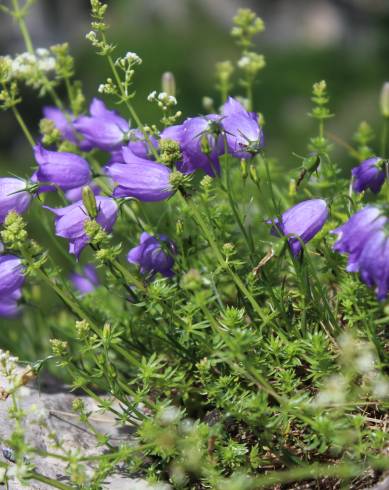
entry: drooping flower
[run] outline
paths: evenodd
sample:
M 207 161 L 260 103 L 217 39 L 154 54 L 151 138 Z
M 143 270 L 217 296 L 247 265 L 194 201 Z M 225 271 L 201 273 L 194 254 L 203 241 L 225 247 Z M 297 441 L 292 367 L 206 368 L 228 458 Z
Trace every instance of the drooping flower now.
M 34 152 L 36 161 L 39 165 L 39 169 L 36 173 L 36 179 L 40 182 L 50 183 L 58 186 L 65 191 L 86 185 L 91 179 L 91 172 L 87 161 L 82 156 L 67 152 L 59 152 L 46 150 L 41 144 L 34 146 Z
M 7 297 L 18 289 L 22 287 L 25 279 L 24 274 L 24 267 L 21 262 L 20 258 L 10 254 L 0 255 L 0 298 Z
M 82 295 L 90 293 L 94 291 L 99 284 L 99 280 L 96 269 L 93 265 L 87 264 L 83 269 L 83 274 L 75 273 L 71 274 L 70 279 L 73 285 Z
M 210 115 L 191 118 L 187 119 L 183 125 L 181 148 L 183 156 L 182 168 L 189 173 L 201 168 L 208 175 L 214 176 L 220 173 L 220 168 L 219 157 L 224 153 L 223 140 L 221 133 L 220 120 L 220 116 L 213 114 L 208 114 Z
M 248 112 L 238 100 L 229 97 L 222 110 L 223 117 L 221 122 L 225 135 L 228 153 L 237 158 L 251 158 L 263 148 L 264 144 L 264 138 L 262 129 L 258 122 L 258 115 L 252 112 Z
M 114 190 L 114 197 L 133 197 L 143 201 L 160 201 L 169 198 L 173 193 L 173 189 L 170 182 L 171 170 L 165 166 L 159 163 L 141 158 L 135 155 L 127 146 L 122 149 L 122 155 L 125 163 L 114 163 L 106 167 L 106 172 L 118 186 Z
M 139 245 L 131 249 L 128 254 L 127 258 L 130 263 L 138 264 L 140 267 L 140 272 L 144 275 L 154 276 L 156 273 L 160 273 L 166 277 L 170 277 L 174 274 L 172 269 L 174 265 L 174 257 L 176 253 L 176 249 L 174 244 L 166 235 L 160 235 L 155 237 L 145 232 L 143 232 L 140 237 L 140 241 Z
M 328 208 L 326 202 L 322 199 L 314 199 L 301 202 L 290 208 L 282 214 L 281 219 L 276 219 L 269 222 L 273 224 L 271 233 L 277 236 L 283 235 L 289 237 L 288 242 L 291 250 L 294 256 L 298 255 L 302 248 L 301 242 L 306 243 L 310 241 L 322 228 L 328 217 Z
M 11 211 L 15 211 L 20 214 L 26 211 L 31 201 L 31 196 L 29 192 L 25 191 L 26 187 L 26 183 L 20 179 L 4 177 L 6 178 L 0 178 L 0 224 L 3 223 L 7 215 Z
M 146 140 L 144 135 L 140 129 L 133 129 L 128 132 L 128 141 L 127 145 L 130 150 L 137 156 L 141 158 L 149 159 L 153 157 L 152 153 L 150 149 L 149 141 L 157 151 L 158 147 L 158 142 L 155 137 L 150 135 L 148 138 L 149 142 Z
M 108 110 L 105 105 L 101 100 L 94 98 L 90 106 L 90 116 L 79 116 L 74 122 L 74 126 L 79 133 L 83 135 L 85 139 L 94 147 L 107 151 L 112 151 L 118 148 L 124 143 L 127 138 L 129 129 L 129 123 L 114 111 Z
M 383 226 L 381 229 L 374 232 L 367 241 L 364 246 L 359 258 L 359 272 L 362 280 L 367 286 L 376 288 L 377 299 L 383 300 L 387 297 L 389 289 L 389 235 L 387 229 L 386 231 Z
M 8 317 L 10 318 L 16 316 L 20 309 L 18 304 L 18 300 L 20 300 L 22 294 L 21 289 L 17 289 L 11 293 L 0 298 L 0 317 Z
M 80 201 L 62 208 L 55 208 L 45 207 L 56 215 L 55 226 L 57 236 L 65 238 L 69 241 L 69 252 L 73 254 L 78 258 L 84 247 L 88 244 L 90 240 L 85 230 L 85 225 L 90 219 L 82 201 Z M 117 217 L 118 208 L 115 202 L 112 198 L 101 196 L 96 196 L 97 215 L 96 220 L 105 231 L 110 232 L 112 229 Z
M 331 231 L 332 234 L 338 235 L 338 239 L 333 246 L 333 250 L 342 253 L 348 254 L 348 260 L 347 271 L 352 272 L 359 272 L 359 259 L 366 243 L 375 232 L 381 230 L 386 221 L 386 219 L 378 208 L 373 206 L 367 206 L 351 216 L 348 221 L 336 229 Z
M 385 175 L 384 160 L 378 157 L 374 157 L 366 160 L 356 167 L 352 168 L 353 182 L 353 190 L 358 193 L 370 188 L 372 192 L 377 193 L 379 192 L 385 180 Z

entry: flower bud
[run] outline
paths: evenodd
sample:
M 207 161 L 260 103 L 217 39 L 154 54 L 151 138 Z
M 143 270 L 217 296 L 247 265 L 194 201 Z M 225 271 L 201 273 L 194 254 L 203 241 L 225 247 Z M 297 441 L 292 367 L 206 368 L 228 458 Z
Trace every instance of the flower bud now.
M 241 175 L 243 180 L 246 181 L 247 177 L 248 177 L 248 173 L 247 162 L 245 159 L 241 159 L 240 162 Z
M 389 118 L 389 82 L 385 82 L 383 85 L 381 93 L 380 102 L 380 107 L 383 117 L 388 118 Z
M 171 72 L 164 72 L 162 76 L 162 82 L 161 84 L 162 88 L 162 92 L 166 93 L 170 96 L 175 96 L 176 94 L 176 86 L 174 74 Z
M 254 165 L 250 165 L 249 171 L 250 173 L 250 177 L 255 184 L 259 183 L 259 180 L 256 168 Z
M 90 186 L 84 186 L 82 190 L 82 200 L 85 207 L 89 216 L 91 219 L 95 219 L 97 216 L 97 208 L 95 195 L 93 191 Z

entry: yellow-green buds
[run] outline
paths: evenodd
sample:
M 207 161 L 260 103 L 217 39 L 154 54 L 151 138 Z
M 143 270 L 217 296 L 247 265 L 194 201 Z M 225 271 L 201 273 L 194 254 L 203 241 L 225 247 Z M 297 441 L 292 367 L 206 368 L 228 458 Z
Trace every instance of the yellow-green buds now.
M 386 118 L 389 118 L 389 82 L 385 82 L 383 85 L 381 92 L 380 103 L 381 114 Z
M 83 203 L 86 209 L 88 214 L 91 219 L 95 219 L 96 218 L 98 213 L 97 211 L 97 207 L 95 195 L 93 191 L 90 186 L 84 186 L 82 189 L 82 197 Z

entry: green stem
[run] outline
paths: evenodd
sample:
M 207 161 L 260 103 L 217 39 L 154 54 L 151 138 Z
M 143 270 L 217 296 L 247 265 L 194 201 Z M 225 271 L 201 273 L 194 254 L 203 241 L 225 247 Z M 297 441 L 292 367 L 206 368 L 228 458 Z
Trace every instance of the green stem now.
M 382 158 L 386 158 L 387 146 L 387 142 L 389 130 L 389 117 L 385 117 L 383 123 L 381 141 L 381 156 Z
M 34 50 L 31 38 L 24 18 L 25 14 L 21 9 L 19 4 L 19 0 L 12 0 L 13 8 L 13 15 L 17 22 L 25 44 L 26 48 L 29 53 L 34 54 Z
M 122 81 L 111 56 L 108 53 L 107 58 L 108 62 L 115 79 L 117 85 L 121 93 L 122 99 L 141 132 L 142 132 L 150 150 L 155 158 L 158 159 L 158 153 L 151 141 L 138 115 L 129 100 L 127 95 L 124 91 Z M 102 32 L 102 39 L 104 43 L 107 43 L 106 36 Z
M 33 147 L 35 146 L 35 142 L 30 132 L 18 110 L 15 106 L 12 106 L 12 111 L 15 117 L 25 136 L 31 146 Z
M 29 473 L 29 478 L 49 485 L 55 488 L 62 490 L 73 490 L 76 488 L 75 487 L 67 485 L 63 483 L 43 475 L 35 471 L 33 471 Z
M 194 216 L 195 220 L 201 229 L 213 252 L 220 266 L 228 272 L 238 288 L 249 301 L 254 311 L 256 312 L 263 322 L 263 327 L 271 321 L 270 318 L 266 317 L 262 311 L 261 308 L 251 293 L 244 284 L 240 278 L 231 268 L 226 262 L 215 241 L 213 236 L 200 213 L 195 204 L 189 208 L 191 212 Z M 187 205 L 184 196 L 179 192 L 178 194 L 181 200 Z

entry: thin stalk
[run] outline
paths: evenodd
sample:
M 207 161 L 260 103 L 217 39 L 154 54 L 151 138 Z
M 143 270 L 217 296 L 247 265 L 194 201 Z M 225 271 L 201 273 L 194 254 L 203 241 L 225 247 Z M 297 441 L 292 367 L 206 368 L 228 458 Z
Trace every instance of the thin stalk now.
M 21 9 L 19 4 L 19 0 L 12 0 L 13 9 L 13 15 L 17 22 L 25 44 L 26 48 L 29 53 L 34 54 L 34 50 L 31 38 L 24 18 L 24 14 Z
M 51 486 L 58 489 L 63 490 L 74 490 L 75 488 L 74 486 L 70 486 L 56 480 L 50 478 L 39 473 L 35 471 L 33 471 L 29 473 L 29 478 Z
M 191 206 L 191 210 L 198 225 L 201 229 L 213 252 L 220 266 L 228 272 L 238 288 L 249 301 L 254 311 L 256 312 L 263 322 L 263 326 L 267 325 L 271 320 L 264 315 L 261 308 L 251 293 L 244 284 L 240 278 L 231 268 L 226 262 L 217 246 L 213 236 L 196 206 Z M 179 192 L 178 194 L 185 204 L 187 204 L 183 195 Z
M 128 97 L 123 88 L 121 79 L 111 56 L 109 54 L 106 56 L 110 67 L 115 79 L 117 85 L 121 93 L 123 102 L 124 102 L 132 117 L 136 123 L 138 127 L 142 132 L 148 145 L 150 150 L 155 158 L 158 159 L 158 153 L 151 141 L 138 115 L 132 105 L 128 99 Z M 106 37 L 104 33 L 102 33 L 102 39 L 104 43 L 107 43 Z
M 387 146 L 387 142 L 389 130 L 389 117 L 385 117 L 383 122 L 381 140 L 381 154 L 382 158 L 386 158 Z
M 12 111 L 15 117 L 25 136 L 29 144 L 33 147 L 35 146 L 35 142 L 34 139 L 31 134 L 20 113 L 16 107 L 12 105 Z

